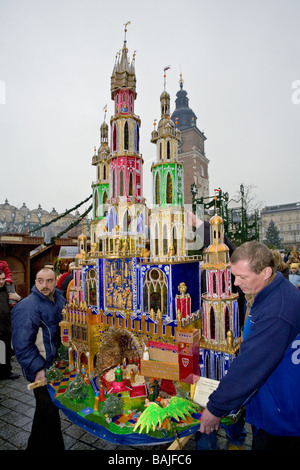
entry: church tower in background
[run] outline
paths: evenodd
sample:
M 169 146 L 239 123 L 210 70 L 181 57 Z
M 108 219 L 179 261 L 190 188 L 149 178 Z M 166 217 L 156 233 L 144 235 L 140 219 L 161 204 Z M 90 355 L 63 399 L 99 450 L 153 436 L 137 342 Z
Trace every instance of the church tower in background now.
M 171 116 L 172 121 L 174 121 L 177 127 L 181 132 L 181 139 L 178 151 L 178 161 L 183 164 L 184 172 L 184 200 L 185 204 L 192 204 L 192 197 L 191 186 L 195 183 L 197 190 L 196 197 L 209 197 L 209 184 L 208 167 L 209 161 L 205 155 L 205 142 L 206 138 L 203 132 L 200 131 L 197 126 L 197 118 L 194 112 L 189 106 L 189 100 L 187 96 L 187 92 L 183 89 L 183 82 L 182 75 L 180 75 L 180 90 L 177 92 L 175 101 L 176 107 Z

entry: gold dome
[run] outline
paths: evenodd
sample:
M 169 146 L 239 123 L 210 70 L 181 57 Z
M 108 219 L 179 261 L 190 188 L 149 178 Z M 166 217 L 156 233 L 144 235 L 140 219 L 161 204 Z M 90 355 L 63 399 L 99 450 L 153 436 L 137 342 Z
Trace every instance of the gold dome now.
M 216 214 L 210 219 L 210 225 L 212 225 L 223 224 L 223 220 L 222 217 Z
M 224 252 L 228 252 L 229 250 L 228 246 L 226 244 L 222 243 L 217 243 L 219 244 L 213 244 L 209 245 L 205 251 L 205 253 L 211 253 Z

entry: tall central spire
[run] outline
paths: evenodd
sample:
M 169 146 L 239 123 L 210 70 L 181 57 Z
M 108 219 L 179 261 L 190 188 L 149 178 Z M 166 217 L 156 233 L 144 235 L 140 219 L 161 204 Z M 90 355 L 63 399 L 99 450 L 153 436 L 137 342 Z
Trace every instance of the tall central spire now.
M 116 90 L 123 87 L 131 89 L 135 94 L 136 98 L 136 87 L 135 64 L 135 52 L 134 52 L 132 61 L 130 62 L 128 55 L 127 42 L 126 36 L 127 32 L 127 27 L 130 22 L 129 20 L 125 25 L 124 32 L 124 41 L 122 51 L 119 51 L 116 55 L 116 59 L 113 70 L 111 78 L 111 97 L 113 100 Z
M 125 23 L 123 49 L 117 54 L 111 78 L 111 97 L 114 102 L 114 113 L 110 119 L 110 155 L 104 163 L 108 163 L 108 179 L 109 193 L 105 203 L 105 217 L 98 221 L 92 227 L 91 239 L 93 239 L 95 246 L 103 256 L 119 258 L 119 256 L 137 257 L 145 247 L 146 239 L 147 210 L 143 193 L 143 160 L 139 150 L 140 129 L 141 121 L 134 111 L 136 96 L 136 83 L 134 63 L 135 53 L 131 64 L 128 57 L 127 40 L 126 35 L 129 22 Z M 114 307 L 118 307 L 115 302 Z

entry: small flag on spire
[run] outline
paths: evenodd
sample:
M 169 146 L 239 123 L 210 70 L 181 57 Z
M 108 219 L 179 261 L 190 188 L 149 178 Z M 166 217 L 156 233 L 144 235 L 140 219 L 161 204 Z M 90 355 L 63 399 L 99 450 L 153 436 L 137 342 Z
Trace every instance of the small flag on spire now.
M 106 104 L 103 109 L 104 113 L 105 113 L 104 116 L 104 122 L 106 119 L 107 105 L 108 104 Z
M 165 91 L 166 83 L 166 71 L 170 69 L 170 66 L 166 66 L 164 69 L 164 89 Z

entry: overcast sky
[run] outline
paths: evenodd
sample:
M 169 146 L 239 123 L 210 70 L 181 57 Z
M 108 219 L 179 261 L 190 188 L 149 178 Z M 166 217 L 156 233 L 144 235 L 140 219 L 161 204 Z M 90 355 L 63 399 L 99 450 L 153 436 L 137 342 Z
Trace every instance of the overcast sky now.
M 94 148 L 99 147 L 100 139 L 99 129 L 104 117 L 103 107 L 108 105 L 107 122 L 114 113 L 110 93 L 110 80 L 116 53 L 123 47 L 124 25 L 128 20 L 127 44 L 130 58 L 136 53 L 137 98 L 134 111 L 142 120 L 140 150 L 144 159 L 144 194 L 151 205 L 152 180 L 150 168 L 155 155 L 155 147 L 150 142 L 154 119 L 160 119 L 160 95 L 163 90 L 163 68 L 169 66 L 166 88 L 171 97 L 171 109 L 173 113 L 181 71 L 191 107 L 197 116 L 197 126 L 206 136 L 206 155 L 209 160 L 210 195 L 218 187 L 234 198 L 241 183 L 253 186 L 256 199 L 264 205 L 272 205 L 299 202 L 300 110 L 300 0 L 151 0 L 106 1 L 98 0 L 0 0 L 0 107 L 1 205 L 7 199 L 10 204 L 20 208 L 25 201 L 28 208 L 35 209 L 40 204 L 44 210 L 62 212 L 73 207 L 91 194 L 91 184 L 96 178 L 95 168 L 91 164 Z

